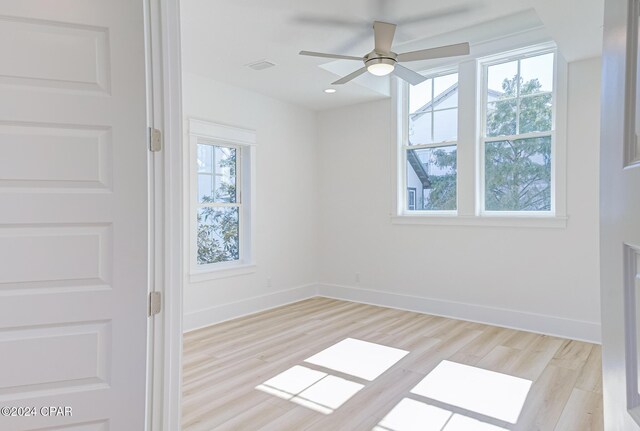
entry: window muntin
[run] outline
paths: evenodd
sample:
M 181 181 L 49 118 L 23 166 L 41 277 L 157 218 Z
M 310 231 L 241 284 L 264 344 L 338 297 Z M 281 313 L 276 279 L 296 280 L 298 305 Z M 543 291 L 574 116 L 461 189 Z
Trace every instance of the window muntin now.
M 419 145 L 446 142 L 455 142 L 457 139 L 458 73 L 452 73 L 431 78 L 418 85 L 409 87 L 408 145 Z
M 483 188 L 482 206 L 484 211 L 514 212 L 552 212 L 553 120 L 553 81 L 555 56 L 553 51 L 489 65 L 484 67 L 484 80 L 485 84 L 483 125 L 484 131 L 481 141 Z
M 198 183 L 198 202 L 203 203 L 211 202 L 226 203 L 236 203 L 236 165 L 238 148 L 221 146 L 200 143 L 197 147 Z
M 216 144 L 198 141 L 197 146 L 197 198 L 196 219 L 197 265 L 207 265 L 240 260 L 240 251 L 241 212 L 242 208 L 239 190 L 240 176 L 240 148 L 228 145 Z
M 404 179 L 406 194 L 403 207 L 403 211 L 455 211 L 457 207 L 457 158 L 458 108 L 458 72 L 442 74 L 431 77 L 417 86 L 408 86 L 407 105 L 408 114 L 407 123 L 407 137 L 402 149 L 404 162 Z

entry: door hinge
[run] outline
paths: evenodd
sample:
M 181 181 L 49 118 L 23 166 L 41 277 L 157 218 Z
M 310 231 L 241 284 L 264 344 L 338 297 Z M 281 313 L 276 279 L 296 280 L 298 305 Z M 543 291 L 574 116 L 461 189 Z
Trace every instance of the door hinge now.
M 150 151 L 155 152 L 161 151 L 162 147 L 162 135 L 161 130 L 149 127 L 149 147 Z
M 149 297 L 149 303 L 148 316 L 152 316 L 156 314 L 160 313 L 162 305 L 162 297 L 161 292 L 150 292 Z

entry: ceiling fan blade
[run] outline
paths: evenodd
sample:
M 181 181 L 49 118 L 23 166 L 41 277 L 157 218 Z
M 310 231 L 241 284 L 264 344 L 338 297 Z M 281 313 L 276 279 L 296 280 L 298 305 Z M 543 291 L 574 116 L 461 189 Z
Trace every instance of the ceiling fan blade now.
M 397 24 L 401 26 L 437 19 L 445 18 L 449 16 L 466 13 L 471 11 L 477 7 L 471 3 L 466 5 L 462 5 L 445 8 L 439 10 L 431 13 L 418 15 L 413 15 L 405 19 L 398 20 Z
M 330 58 L 337 59 L 354 60 L 363 61 L 363 58 L 361 57 L 350 56 L 344 55 L 325 53 L 316 52 L 308 51 L 300 51 L 299 54 L 301 55 L 317 57 Z
M 403 62 L 442 58 L 463 55 L 468 55 L 470 51 L 469 43 L 462 43 L 434 48 L 420 50 L 398 54 L 397 61 Z
M 408 82 L 412 85 L 417 85 L 421 83 L 427 79 L 426 77 L 414 71 L 407 68 L 396 63 L 394 69 L 393 73 L 400 78 Z
M 332 85 L 339 85 L 344 84 L 350 81 L 366 72 L 366 67 L 363 67 L 342 78 L 332 83 Z
M 352 37 L 345 41 L 345 42 L 335 46 L 335 51 L 340 52 L 357 52 L 356 49 L 363 52 L 370 49 L 370 34 L 371 30 L 369 24 L 365 29 L 358 32 Z
M 325 27 L 349 28 L 358 27 L 369 27 L 370 22 L 346 19 L 337 17 L 327 16 L 299 15 L 293 18 L 293 21 L 301 24 L 312 25 L 317 25 Z
M 391 49 L 395 32 L 396 26 L 397 25 L 379 21 L 375 21 L 373 25 L 374 30 L 375 46 L 375 51 L 382 54 L 389 53 Z

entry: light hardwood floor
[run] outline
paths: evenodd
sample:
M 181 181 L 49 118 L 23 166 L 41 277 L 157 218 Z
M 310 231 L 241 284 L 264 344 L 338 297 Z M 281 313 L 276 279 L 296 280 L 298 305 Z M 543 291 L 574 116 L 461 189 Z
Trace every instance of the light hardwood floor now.
M 184 335 L 183 427 L 184 431 L 235 430 L 313 431 L 359 430 L 402 431 L 401 427 L 394 425 L 402 411 L 394 406 L 406 399 L 426 413 L 430 423 L 418 429 L 445 431 L 496 431 L 506 429 L 516 431 L 592 431 L 603 430 L 601 367 L 601 348 L 588 343 L 416 313 L 325 298 L 315 298 L 194 331 Z M 439 399 L 412 394 L 411 390 L 444 360 L 466 365 L 471 373 L 480 372 L 487 382 L 499 375 L 478 370 L 484 369 L 532 382 L 516 424 L 498 415 L 487 414 L 497 406 L 474 409 L 473 385 L 477 383 L 472 377 L 464 389 Z M 327 364 L 311 364 L 305 360 L 347 338 L 360 340 L 409 352 L 376 378 L 366 379 Z M 269 380 L 283 373 L 288 376 L 293 367 L 308 374 L 329 377 L 318 382 L 316 376 L 306 383 L 304 373 L 292 382 Z M 330 403 L 343 401 L 345 388 L 361 388 L 338 407 Z M 486 401 L 500 395 L 498 386 L 486 388 Z M 338 382 L 334 393 L 325 387 L 331 382 Z M 462 427 L 462 421 L 481 420 Z M 458 404 L 456 394 L 467 394 Z M 317 411 L 319 406 L 332 407 L 322 412 Z

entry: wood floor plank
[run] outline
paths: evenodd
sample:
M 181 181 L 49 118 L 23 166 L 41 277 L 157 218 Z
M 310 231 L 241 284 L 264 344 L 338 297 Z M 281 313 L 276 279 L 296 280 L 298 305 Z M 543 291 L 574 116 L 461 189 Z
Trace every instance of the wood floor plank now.
M 565 340 L 554 356 L 551 364 L 559 366 L 578 370 L 582 368 L 590 355 L 594 344 L 573 340 Z
M 602 394 L 602 348 L 598 345 L 594 345 L 592 350 L 587 360 L 580 373 L 578 380 L 576 384 L 576 388 L 597 393 Z
M 322 417 L 322 413 L 317 412 L 301 406 L 297 406 L 287 412 L 279 417 L 264 425 L 254 429 L 261 431 L 300 431 Z
M 484 369 L 501 373 L 508 374 L 510 370 L 514 367 L 515 362 L 522 353 L 522 350 L 517 349 L 500 345 L 493 349 L 477 362 L 477 366 Z
M 504 427 L 510 431 L 600 431 L 602 413 L 601 348 L 592 344 L 436 316 L 325 298 L 314 298 L 189 332 L 184 338 L 183 383 L 183 431 L 233 430 L 238 431 L 326 431 L 371 431 L 402 399 L 414 397 L 410 390 L 444 360 L 532 380 L 532 386 L 517 423 Z M 296 394 L 275 394 L 263 391 L 262 383 L 296 366 L 361 387 L 339 407 L 321 413 L 310 408 L 302 393 L 302 405 L 292 401 Z M 409 352 L 371 381 L 317 364 L 307 364 L 304 360 L 348 338 Z M 473 418 L 482 418 L 481 414 L 433 401 L 440 408 Z
M 602 400 L 601 394 L 574 388 L 557 425 L 554 431 L 603 431 L 604 427 L 603 419 Z
M 509 374 L 529 380 L 536 380 L 546 368 L 549 363 L 566 340 L 548 336 L 540 336 L 529 346 L 523 349 L 521 354 L 517 358 L 509 371 Z
M 530 391 L 517 423 L 513 430 L 516 431 L 553 431 L 558 421 L 571 394 L 578 375 L 577 371 L 560 367 L 549 365 L 532 385 Z

